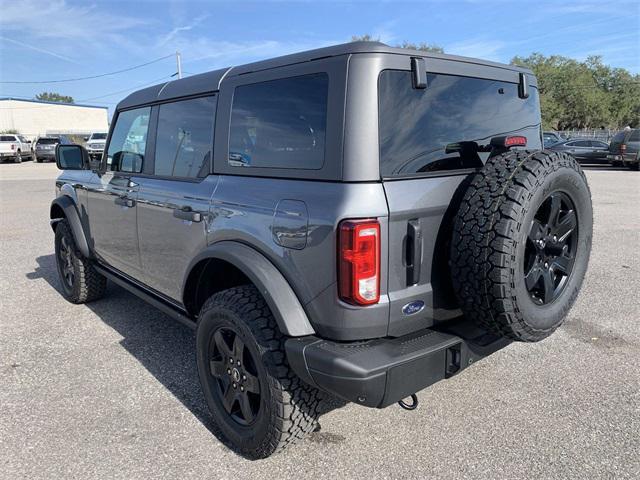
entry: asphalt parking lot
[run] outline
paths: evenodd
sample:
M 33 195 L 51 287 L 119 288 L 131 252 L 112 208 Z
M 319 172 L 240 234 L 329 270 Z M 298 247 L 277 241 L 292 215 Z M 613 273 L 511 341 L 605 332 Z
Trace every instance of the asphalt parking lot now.
M 90 305 L 71 305 L 61 297 L 53 255 L 53 236 L 48 223 L 48 206 L 54 194 L 55 165 L 26 163 L 0 165 L 0 423 L 0 478 L 234 478 L 559 478 L 640 478 L 640 173 L 606 167 L 587 168 L 595 209 L 594 243 L 590 266 L 583 290 L 565 325 L 552 337 L 535 345 L 513 344 L 462 373 L 419 394 L 420 408 L 411 413 L 394 406 L 378 411 L 350 405 L 333 411 L 321 419 L 322 430 L 286 453 L 253 463 L 231 452 L 215 437 L 196 376 L 193 333 L 118 287 L 110 284 L 107 297 Z

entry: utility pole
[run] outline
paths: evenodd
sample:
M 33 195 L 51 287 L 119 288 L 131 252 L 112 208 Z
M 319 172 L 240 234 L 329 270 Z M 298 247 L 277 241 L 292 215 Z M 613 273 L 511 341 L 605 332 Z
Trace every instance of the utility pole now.
M 177 72 L 177 75 L 180 80 L 182 77 L 182 76 L 181 55 L 179 51 L 176 51 Z

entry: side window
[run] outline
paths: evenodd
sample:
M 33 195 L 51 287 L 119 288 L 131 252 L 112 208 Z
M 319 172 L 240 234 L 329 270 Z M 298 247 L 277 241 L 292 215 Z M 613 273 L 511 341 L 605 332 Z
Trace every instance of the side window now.
M 628 140 L 630 142 L 636 142 L 640 141 L 640 130 L 634 130 L 631 134 Z
M 205 177 L 210 171 L 212 152 L 216 97 L 211 96 L 203 98 L 198 98 L 163 104 L 159 108 L 155 155 L 154 174 L 160 176 L 168 176 L 188 178 Z
M 141 108 L 120 112 L 117 117 L 116 123 L 112 134 L 108 149 L 106 161 L 108 170 L 132 173 L 141 173 L 144 160 L 144 156 L 147 143 L 147 138 L 151 108 L 149 107 Z
M 231 114 L 228 165 L 239 167 L 252 167 L 298 169 L 321 169 L 324 163 L 328 89 L 328 74 L 320 73 L 282 79 L 241 86 L 235 89 Z
M 582 140 L 584 141 L 578 141 L 574 142 L 573 146 L 580 147 L 591 147 L 591 143 L 590 141 L 586 141 Z

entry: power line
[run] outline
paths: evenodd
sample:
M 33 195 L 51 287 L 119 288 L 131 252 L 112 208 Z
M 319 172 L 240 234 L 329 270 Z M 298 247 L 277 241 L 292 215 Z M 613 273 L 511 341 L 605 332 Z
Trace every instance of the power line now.
M 0 84 L 42 84 L 61 83 L 81 81 L 105 77 L 106 76 L 114 75 L 134 70 L 163 60 L 175 56 L 172 54 L 145 63 L 120 70 L 91 76 L 66 79 L 39 81 L 0 81 Z
M 133 90 L 137 90 L 145 88 L 156 84 L 162 80 L 169 79 L 173 76 L 170 75 L 167 75 L 151 81 L 143 85 L 131 87 L 117 91 L 109 93 L 94 97 L 78 100 L 78 102 L 84 102 L 96 100 L 107 97 Z M 106 101 L 101 103 L 107 103 Z

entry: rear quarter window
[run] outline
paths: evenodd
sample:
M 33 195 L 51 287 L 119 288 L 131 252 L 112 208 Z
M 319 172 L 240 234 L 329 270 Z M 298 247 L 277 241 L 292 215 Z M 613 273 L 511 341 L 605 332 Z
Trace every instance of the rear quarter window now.
M 328 74 L 320 73 L 287 78 L 240 86 L 235 89 L 232 105 L 229 144 L 229 165 L 236 167 L 257 167 L 279 169 L 314 170 L 321 169 L 324 163 L 328 91 Z
M 493 136 L 520 135 L 527 136 L 527 149 L 541 149 L 540 118 L 537 89 L 530 87 L 528 99 L 518 98 L 517 84 L 483 79 L 440 74 L 427 74 L 427 89 L 413 89 L 410 71 L 385 70 L 381 73 L 379 79 L 379 117 L 380 173 L 384 178 L 412 175 L 420 175 L 441 171 L 480 167 L 489 156 L 489 152 L 478 152 L 476 146 L 487 146 Z

